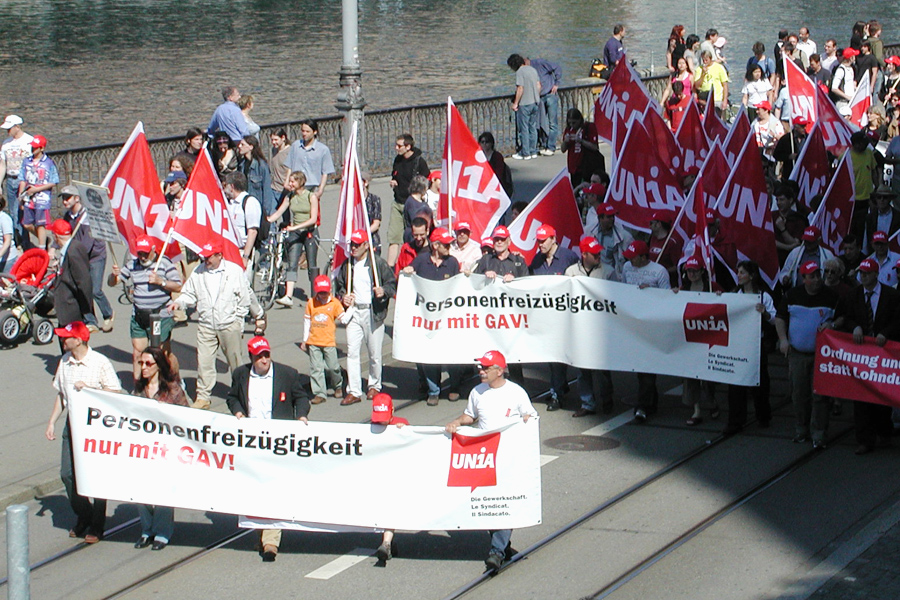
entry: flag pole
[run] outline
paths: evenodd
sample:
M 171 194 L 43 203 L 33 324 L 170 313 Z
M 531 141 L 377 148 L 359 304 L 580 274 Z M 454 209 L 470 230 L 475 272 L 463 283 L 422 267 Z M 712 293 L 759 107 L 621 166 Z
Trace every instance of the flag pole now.
M 447 159 L 447 190 L 448 230 L 452 232 L 453 228 L 452 220 L 453 216 L 453 173 L 452 150 L 451 139 L 450 135 L 451 131 L 451 114 L 452 98 L 448 95 L 447 110 L 447 126 L 445 134 L 445 140 Z
M 174 229 L 170 228 L 168 233 L 153 269 L 153 273 L 157 272 L 163 258 L 172 238 L 173 230 Z M 174 228 L 174 222 L 173 225 Z

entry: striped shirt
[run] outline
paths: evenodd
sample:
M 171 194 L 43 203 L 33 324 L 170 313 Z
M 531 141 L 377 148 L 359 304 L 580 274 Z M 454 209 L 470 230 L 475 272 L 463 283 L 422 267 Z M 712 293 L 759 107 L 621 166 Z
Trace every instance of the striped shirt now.
M 88 387 L 112 391 L 121 391 L 121 385 L 114 369 L 108 358 L 89 348 L 85 356 L 80 360 L 76 359 L 71 352 L 65 353 L 61 359 L 54 377 L 53 386 L 61 394 L 63 406 L 67 405 L 69 397 L 75 391 L 74 384 L 80 381 L 85 383 Z
M 149 283 L 149 277 L 155 263 L 146 268 L 135 258 L 130 265 L 124 264 L 120 271 L 120 278 L 124 280 L 131 280 L 134 286 L 134 306 L 139 309 L 146 310 L 152 310 L 167 305 L 171 298 L 171 293 L 165 290 L 162 286 Z M 178 271 L 168 258 L 163 257 L 160 263 L 158 272 L 165 280 L 183 283 Z M 159 312 L 162 317 L 171 316 L 170 312 L 165 309 Z

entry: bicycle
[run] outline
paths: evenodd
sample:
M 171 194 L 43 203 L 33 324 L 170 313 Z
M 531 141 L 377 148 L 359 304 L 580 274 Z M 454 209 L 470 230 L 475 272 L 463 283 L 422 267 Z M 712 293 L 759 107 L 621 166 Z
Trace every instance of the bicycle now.
M 265 241 L 259 252 L 255 253 L 254 283 L 253 290 L 264 310 L 268 310 L 273 306 L 286 279 L 287 267 L 287 246 L 286 242 L 289 232 L 282 229 L 270 235 Z

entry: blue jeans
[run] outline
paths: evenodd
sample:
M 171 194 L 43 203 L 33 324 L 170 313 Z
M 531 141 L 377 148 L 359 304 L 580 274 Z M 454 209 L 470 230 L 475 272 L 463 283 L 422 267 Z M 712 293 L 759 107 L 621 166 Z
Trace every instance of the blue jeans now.
M 541 108 L 545 113 L 549 123 L 549 128 L 546 132 L 547 136 L 545 148 L 555 150 L 557 146 L 557 138 L 559 134 L 559 98 L 557 94 L 547 94 L 541 98 Z
M 512 532 L 512 529 L 505 529 L 501 530 L 492 530 L 489 532 L 491 535 L 491 545 L 490 554 L 499 554 L 505 557 L 506 549 L 509 545 Z
M 95 304 L 99 307 L 101 314 L 104 319 L 112 318 L 113 312 L 109 302 L 103 290 L 104 276 L 105 271 L 106 259 L 105 259 L 90 262 L 90 272 L 92 284 L 92 293 Z M 84 315 L 86 324 L 97 324 L 97 320 L 94 314 Z
M 21 244 L 23 232 L 23 227 L 21 223 L 20 206 L 18 199 L 18 194 L 19 178 L 10 179 L 7 175 L 6 182 L 7 210 L 12 218 L 15 233 L 14 240 L 17 244 Z
M 601 404 L 611 404 L 613 391 L 611 375 L 609 371 L 588 369 L 580 369 L 579 384 L 579 392 L 581 403 L 581 408 L 585 410 L 596 411 L 600 408 L 597 404 L 598 398 Z
M 174 529 L 174 508 L 170 507 L 140 504 L 137 506 L 141 523 L 142 535 L 160 542 L 168 543 L 171 539 Z
M 520 153 L 523 156 L 529 156 L 536 155 L 537 153 L 538 103 L 534 103 L 527 105 L 520 105 L 516 113 L 516 122 L 519 135 Z
M 440 385 L 442 365 L 422 364 L 416 364 L 419 377 L 420 383 L 424 380 L 427 386 L 427 392 L 429 396 L 439 396 L 441 391 Z

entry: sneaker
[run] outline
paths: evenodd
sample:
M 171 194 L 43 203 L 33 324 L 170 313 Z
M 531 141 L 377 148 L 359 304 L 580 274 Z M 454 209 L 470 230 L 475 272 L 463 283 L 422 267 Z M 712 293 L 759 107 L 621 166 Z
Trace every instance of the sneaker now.
M 560 409 L 560 404 L 557 398 L 551 398 L 547 403 L 547 411 L 549 412 L 556 411 Z
M 457 392 L 449 392 L 448 397 L 449 401 L 454 402 L 458 401 L 460 398 L 460 394 Z
M 393 557 L 392 556 L 390 544 L 385 544 L 380 545 L 376 551 L 376 555 L 378 559 L 385 562 Z
M 646 421 L 647 417 L 646 412 L 642 409 L 634 409 L 634 421 L 638 423 L 642 423 Z
M 532 154 L 534 155 L 529 155 L 524 157 L 524 160 L 531 160 L 537 157 L 537 154 Z
M 438 396 L 434 395 L 429 395 L 427 399 L 427 405 L 430 406 L 437 406 L 439 402 L 439 400 Z
M 489 555 L 485 561 L 486 569 L 495 571 L 499 569 L 502 564 L 503 558 L 503 554 L 496 552 L 492 551 Z
M 97 325 L 93 324 L 88 324 L 87 327 L 88 331 L 92 334 L 94 334 L 100 332 L 100 329 Z
M 103 332 L 108 333 L 112 331 L 115 317 L 115 312 L 108 318 L 104 319 L 101 329 Z
M 292 308 L 293 304 L 293 300 L 290 296 L 285 296 L 275 300 L 275 303 L 281 306 Z
M 531 158 L 522 155 L 518 153 L 516 153 L 512 155 L 511 158 L 517 160 L 521 160 Z
M 552 156 L 556 153 L 554 151 L 550 149 L 544 148 L 539 151 L 540 156 Z

